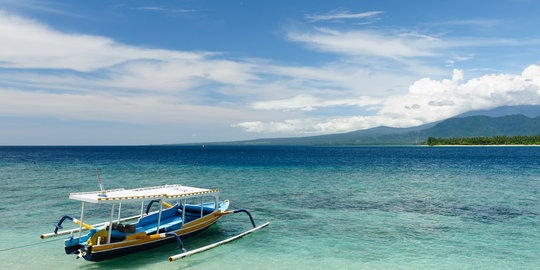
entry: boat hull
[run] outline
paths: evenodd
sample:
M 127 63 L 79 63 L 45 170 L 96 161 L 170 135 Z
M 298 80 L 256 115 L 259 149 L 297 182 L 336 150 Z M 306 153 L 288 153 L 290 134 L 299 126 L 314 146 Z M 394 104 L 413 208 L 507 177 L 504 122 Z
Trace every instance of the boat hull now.
M 84 259 L 89 261 L 93 261 L 97 262 L 115 258 L 131 254 L 137 252 L 155 248 L 166 244 L 175 243 L 177 240 L 173 237 L 169 237 L 167 238 L 158 239 L 155 241 L 149 242 L 142 244 L 140 244 L 107 250 L 106 251 L 94 252 L 92 250 L 92 246 L 87 246 L 82 250 Z M 183 235 L 179 238 L 184 239 L 193 236 L 200 233 L 204 231 L 214 224 L 215 222 L 207 226 L 194 232 Z

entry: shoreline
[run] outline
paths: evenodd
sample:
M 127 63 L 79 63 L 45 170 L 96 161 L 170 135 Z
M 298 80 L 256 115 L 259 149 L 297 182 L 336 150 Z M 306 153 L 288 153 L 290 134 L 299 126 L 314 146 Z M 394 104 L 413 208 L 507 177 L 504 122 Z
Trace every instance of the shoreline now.
M 536 144 L 513 144 L 509 145 L 423 145 L 421 146 L 436 147 L 478 147 L 521 147 L 526 146 L 539 147 L 540 145 Z

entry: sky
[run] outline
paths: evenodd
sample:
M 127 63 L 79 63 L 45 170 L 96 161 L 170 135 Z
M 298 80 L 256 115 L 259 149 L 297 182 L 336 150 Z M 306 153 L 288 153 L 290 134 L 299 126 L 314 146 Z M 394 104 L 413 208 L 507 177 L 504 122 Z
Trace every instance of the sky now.
M 308 136 L 346 132 L 380 126 L 409 127 L 441 120 L 469 111 L 516 105 L 540 105 L 540 2 L 524 0 L 477 1 L 316 1 L 237 1 L 233 0 L 77 1 L 0 0 L 0 145 L 137 145 L 228 141 L 260 138 Z

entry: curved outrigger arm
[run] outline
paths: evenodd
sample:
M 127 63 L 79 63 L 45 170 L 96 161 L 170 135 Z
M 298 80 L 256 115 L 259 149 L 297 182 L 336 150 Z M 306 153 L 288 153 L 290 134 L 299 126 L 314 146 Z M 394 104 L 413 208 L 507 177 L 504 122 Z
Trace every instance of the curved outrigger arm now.
M 220 215 L 234 214 L 235 213 L 244 212 L 248 215 L 253 226 L 255 228 L 256 226 L 252 216 L 248 210 L 243 208 L 239 209 L 238 209 L 226 211 L 222 212 Z
M 242 212 L 246 213 L 248 215 L 253 226 L 253 228 L 249 230 L 237 235 L 219 242 L 212 244 L 190 251 L 186 251 L 181 241 L 179 236 L 173 233 L 167 233 L 167 236 L 175 236 L 180 247 L 183 251 L 183 253 L 171 256 L 168 259 L 170 262 L 181 259 L 185 257 L 199 253 L 213 248 L 233 241 L 267 226 L 271 223 L 267 222 L 257 227 L 254 221 L 252 216 L 248 210 L 241 208 L 243 209 L 238 209 L 226 211 L 216 214 L 221 216 L 231 214 Z
M 41 234 L 40 238 L 43 239 L 58 236 L 69 234 L 74 232 L 78 232 L 80 229 L 78 228 L 60 231 L 57 230 L 64 228 L 61 225 L 65 219 L 69 219 L 73 221 L 75 223 L 79 225 L 80 225 L 80 220 L 73 218 L 68 215 L 63 216 L 60 220 L 55 226 L 56 227 L 55 232 L 51 233 Z M 92 229 L 96 227 L 103 226 L 107 225 L 110 222 L 103 222 L 97 224 L 91 225 L 85 224 L 84 222 L 82 227 L 85 229 Z M 127 218 L 122 218 L 120 221 L 122 222 L 132 220 L 139 218 L 140 218 L 140 215 L 134 215 L 136 216 L 125 217 Z
M 69 219 L 78 225 L 81 225 L 81 221 L 68 215 L 64 215 L 55 226 L 54 234 L 57 234 L 59 229 L 63 229 L 64 228 L 60 225 L 62 224 L 64 220 Z M 85 223 L 82 223 L 82 226 L 87 229 L 94 229 L 94 227 Z

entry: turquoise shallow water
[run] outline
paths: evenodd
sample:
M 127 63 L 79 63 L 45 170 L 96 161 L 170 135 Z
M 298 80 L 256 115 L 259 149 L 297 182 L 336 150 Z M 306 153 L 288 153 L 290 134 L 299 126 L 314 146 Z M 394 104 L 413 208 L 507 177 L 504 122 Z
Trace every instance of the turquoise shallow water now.
M 3 187 L 0 203 L 0 259 L 3 269 L 134 269 L 435 269 L 540 269 L 540 147 L 211 147 L 150 147 L 0 147 L 0 182 Z M 88 262 L 63 254 L 63 237 L 40 240 L 39 234 L 53 231 L 53 225 L 63 214 L 80 215 L 80 204 L 67 199 L 69 192 L 97 190 L 98 186 L 95 174 L 97 166 L 105 188 L 131 188 L 151 185 L 178 184 L 221 189 L 222 199 L 230 199 L 234 208 L 244 207 L 251 210 L 257 223 L 271 222 L 269 227 L 232 243 L 173 263 L 167 261 L 167 257 L 180 251 L 175 244 L 99 263 Z M 225 217 L 197 238 L 186 239 L 184 243 L 188 250 L 225 239 L 250 228 L 249 220 L 244 214 Z M 86 216 L 93 216 L 89 223 L 108 219 L 110 209 L 92 206 L 87 209 Z M 123 205 L 125 216 L 139 212 L 137 203 L 130 210 Z

